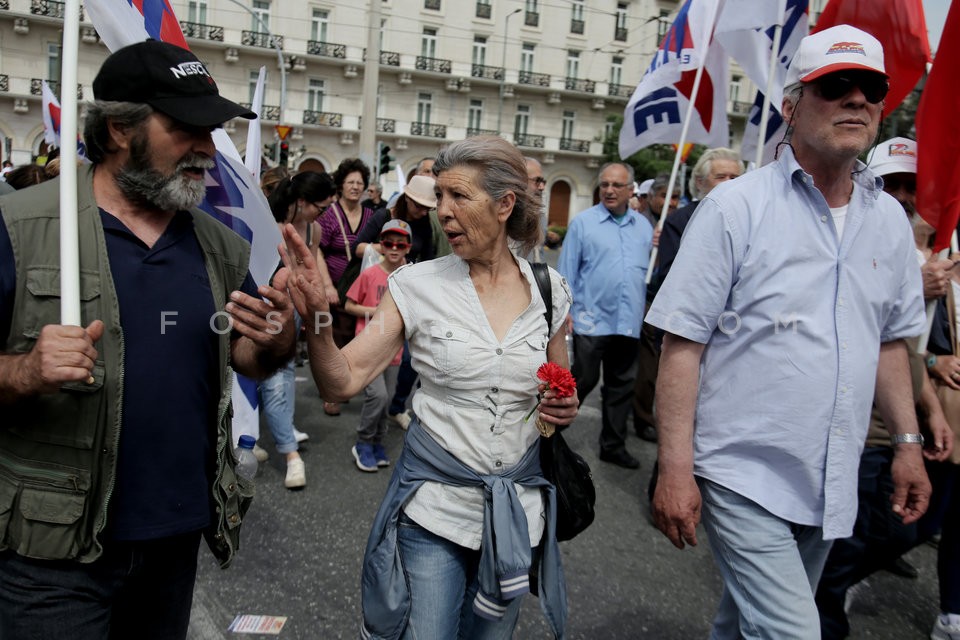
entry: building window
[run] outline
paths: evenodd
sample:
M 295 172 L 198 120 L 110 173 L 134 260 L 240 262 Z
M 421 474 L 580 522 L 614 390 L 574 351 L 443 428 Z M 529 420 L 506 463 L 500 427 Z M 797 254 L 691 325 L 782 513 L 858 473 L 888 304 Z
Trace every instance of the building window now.
M 658 22 L 658 43 L 662 41 L 671 25 L 671 21 L 669 19 L 669 10 L 660 9 L 660 16 Z
M 475 13 L 476 17 L 481 18 L 490 19 L 492 14 L 492 8 L 489 0 L 477 0 L 476 5 Z
M 270 16 L 270 3 L 264 0 L 253 0 L 252 9 L 257 18 L 252 18 L 252 31 L 258 33 L 265 33 L 269 32 Z
M 621 57 L 614 56 L 611 61 L 610 76 L 609 84 L 616 85 L 620 85 L 622 80 L 623 62 L 623 58 Z
M 418 93 L 417 112 L 417 122 L 428 124 L 431 122 L 432 100 L 432 94 L 424 92 Z
M 487 47 L 487 38 L 484 36 L 475 36 L 473 41 L 472 64 L 477 65 L 486 65 L 485 59 Z
M 584 33 L 584 0 L 571 0 L 571 33 L 582 34 Z
M 523 43 L 522 48 L 520 66 L 520 71 L 528 73 L 533 73 L 535 44 L 530 43 Z
M 308 83 L 307 94 L 307 109 L 311 111 L 323 111 L 323 105 L 325 93 L 325 79 L 310 78 Z
M 529 13 L 539 13 L 538 6 L 538 0 L 525 0 L 525 11 Z
M 574 79 L 578 78 L 579 72 L 579 63 L 580 59 L 578 51 L 568 51 L 566 71 L 566 77 L 569 78 Z
M 561 139 L 570 140 L 574 138 L 575 112 L 573 111 L 563 111 Z
M 254 100 L 259 78 L 259 70 L 254 71 L 250 71 L 248 78 L 248 102 L 252 104 Z M 265 72 L 265 76 L 264 80 L 266 85 L 268 72 Z
M 434 58 L 436 57 L 437 34 L 437 28 L 425 27 L 423 29 L 421 44 L 421 56 L 425 57 Z
M 61 79 L 61 45 L 57 42 L 52 42 L 47 44 L 47 79 L 60 83 Z
M 471 99 L 469 104 L 468 115 L 468 130 L 480 130 L 482 127 L 483 101 L 478 99 Z
M 188 21 L 199 24 L 206 24 L 207 2 L 204 0 L 191 0 L 188 4 Z
M 628 32 L 627 27 L 627 3 L 617 3 L 615 35 L 615 40 L 620 41 L 626 41 Z
M 729 90 L 729 100 L 734 103 L 739 102 L 739 95 L 741 87 L 742 76 L 733 75 L 731 78 Z
M 441 11 L 441 0 L 424 0 L 424 8 L 430 10 Z
M 311 39 L 320 42 L 327 42 L 327 38 L 329 19 L 329 11 L 321 9 L 313 9 L 311 23 Z
M 528 105 L 521 105 L 517 105 L 517 110 L 515 118 L 514 136 L 516 137 L 528 135 L 527 134 L 528 127 L 531 113 L 531 107 Z

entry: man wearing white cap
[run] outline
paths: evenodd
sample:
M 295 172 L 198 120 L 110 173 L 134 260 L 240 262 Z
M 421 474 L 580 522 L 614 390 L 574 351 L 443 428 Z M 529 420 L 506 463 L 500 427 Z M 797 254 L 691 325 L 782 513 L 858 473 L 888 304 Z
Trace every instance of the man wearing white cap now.
M 665 331 L 657 394 L 660 473 L 653 506 L 655 522 L 677 547 L 695 543 L 700 511 L 725 586 L 711 638 L 763 637 L 819 640 L 820 632 L 813 594 L 833 539 L 850 536 L 857 508 L 857 468 L 874 396 L 895 440 L 893 510 L 907 523 L 916 521 L 928 506 L 930 486 L 923 469 L 920 437 L 910 392 L 905 339 L 922 333 L 924 321 L 921 287 L 910 230 L 901 207 L 881 190 L 881 183 L 857 158 L 875 139 L 888 86 L 881 43 L 868 34 L 843 24 L 804 38 L 789 68 L 782 110 L 790 128 L 778 161 L 713 189 L 687 227 L 677 258 L 645 321 Z

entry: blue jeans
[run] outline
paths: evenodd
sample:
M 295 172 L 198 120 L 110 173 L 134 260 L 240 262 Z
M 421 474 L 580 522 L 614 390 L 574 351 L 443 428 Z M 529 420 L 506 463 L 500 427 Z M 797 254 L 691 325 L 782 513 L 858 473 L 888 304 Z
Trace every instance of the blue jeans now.
M 409 347 L 409 343 L 405 341 L 400 365 L 394 392 L 388 411 L 389 415 L 395 415 L 401 413 L 405 410 L 407 401 L 412 392 L 414 384 L 416 383 L 418 375 L 412 367 Z
M 710 637 L 714 640 L 739 639 L 820 640 L 818 613 L 814 600 L 814 591 L 832 542 L 823 540 L 821 527 L 798 525 L 777 517 L 750 500 L 709 480 L 697 478 L 703 501 L 702 505 L 703 521 L 715 560 L 724 581 L 724 590 Z
M 85 564 L 74 561 L 32 560 L 8 550 L 0 554 L 0 638 L 23 640 L 54 640 L 60 638 L 179 640 L 186 638 L 190 615 L 196 572 L 200 531 L 156 540 L 129 542 L 105 542 L 103 555 L 92 563 Z
M 398 527 L 398 545 L 411 594 L 411 609 L 408 624 L 402 638 L 408 640 L 454 639 L 465 640 L 509 640 L 518 621 L 522 597 L 512 599 L 503 618 L 497 622 L 475 616 L 472 606 L 478 587 L 479 550 L 465 548 L 426 530 L 401 512 Z
M 396 384 L 398 367 L 390 365 L 364 389 L 364 402 L 361 409 L 360 421 L 357 430 L 359 441 L 372 444 L 381 442 L 387 430 L 385 421 L 389 397 L 388 393 Z
M 299 449 L 294 432 L 294 421 L 296 384 L 295 379 L 295 362 L 292 358 L 286 365 L 258 384 L 262 411 L 275 442 L 278 453 L 285 454 L 295 452 Z M 303 322 L 297 313 L 295 317 L 296 330 L 298 334 Z

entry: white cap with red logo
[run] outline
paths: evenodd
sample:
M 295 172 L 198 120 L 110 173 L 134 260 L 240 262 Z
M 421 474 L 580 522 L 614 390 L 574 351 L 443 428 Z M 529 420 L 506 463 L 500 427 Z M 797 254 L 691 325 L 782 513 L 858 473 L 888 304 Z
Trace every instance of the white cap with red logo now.
M 876 175 L 883 176 L 895 173 L 910 173 L 915 174 L 917 170 L 917 143 L 913 140 L 902 137 L 896 137 L 880 143 L 869 154 L 868 168 Z
M 824 75 L 838 71 L 855 69 L 875 72 L 888 77 L 885 73 L 883 47 L 875 37 L 857 28 L 847 25 L 838 25 L 803 38 L 797 51 L 787 71 L 785 87 L 789 87 L 800 82 L 810 82 Z

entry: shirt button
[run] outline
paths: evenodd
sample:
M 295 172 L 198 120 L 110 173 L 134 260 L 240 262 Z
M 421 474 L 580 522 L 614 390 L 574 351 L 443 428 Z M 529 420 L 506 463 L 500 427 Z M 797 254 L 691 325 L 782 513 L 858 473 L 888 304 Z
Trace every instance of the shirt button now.
M 827 221 L 827 217 L 825 216 L 821 216 L 820 218 L 821 222 L 825 222 Z
M 502 461 L 498 460 L 495 462 L 495 466 L 497 467 L 501 467 L 502 465 Z
M 445 335 L 449 338 L 453 336 L 453 333 L 451 331 L 447 331 Z
M 503 354 L 503 350 L 501 348 L 497 348 L 496 350 L 496 354 L 498 355 L 502 355 Z
M 499 392 L 499 388 L 497 387 L 492 387 L 491 390 L 492 393 L 497 393 Z

